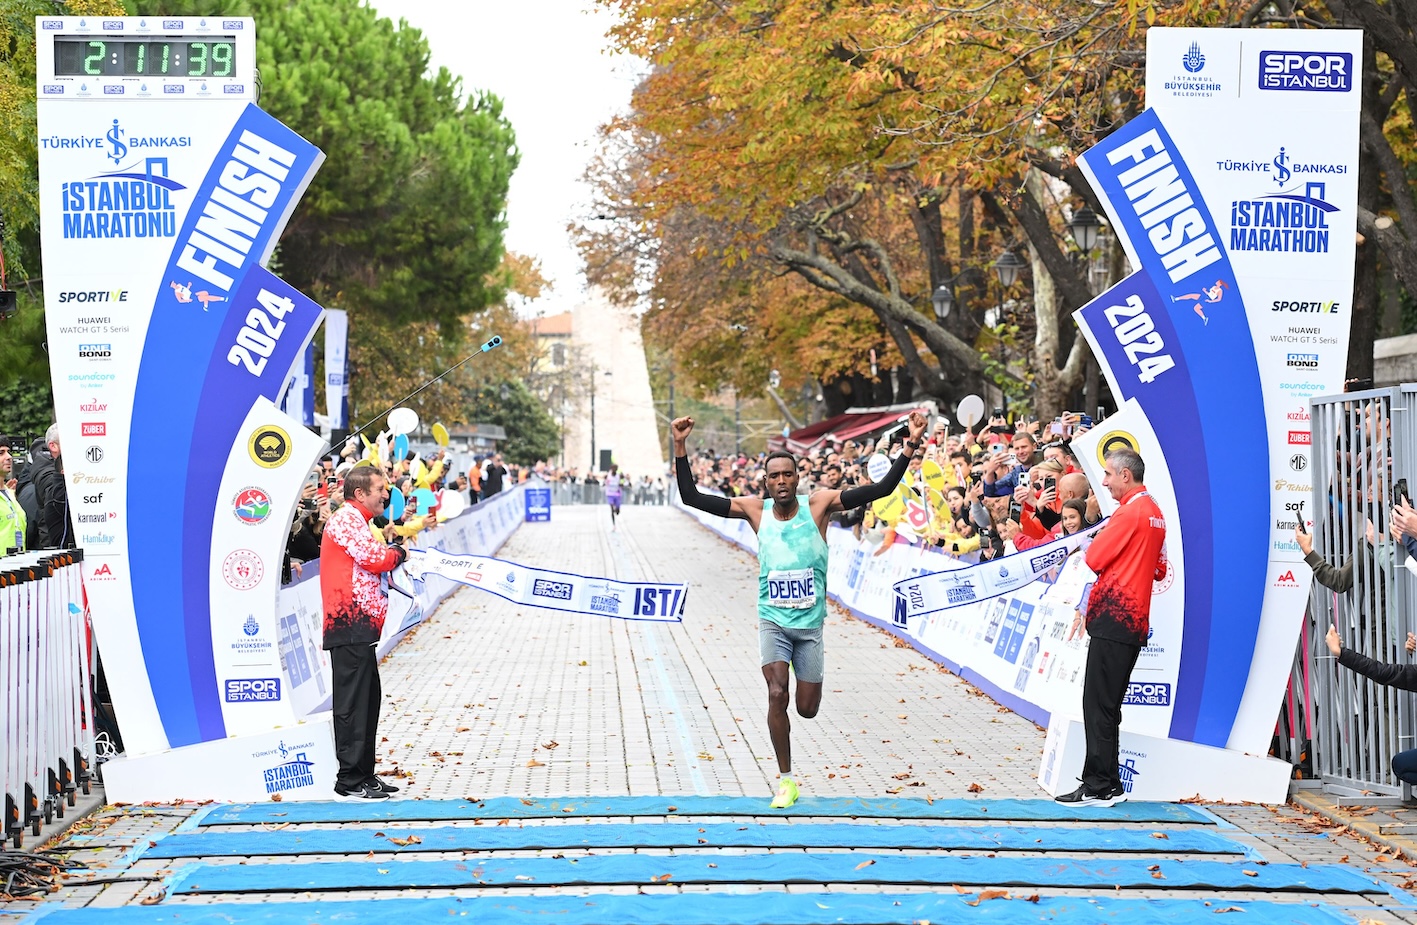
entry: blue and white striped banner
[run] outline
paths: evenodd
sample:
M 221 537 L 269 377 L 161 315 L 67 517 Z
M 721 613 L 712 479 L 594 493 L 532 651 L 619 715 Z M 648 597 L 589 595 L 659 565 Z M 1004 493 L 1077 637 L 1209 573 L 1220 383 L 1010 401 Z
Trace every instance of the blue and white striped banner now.
M 539 569 L 488 556 L 450 554 L 434 549 L 410 549 L 404 570 L 415 582 L 433 574 L 489 592 L 517 604 L 561 611 L 647 622 L 681 622 L 687 588 L 686 584 L 629 582 Z

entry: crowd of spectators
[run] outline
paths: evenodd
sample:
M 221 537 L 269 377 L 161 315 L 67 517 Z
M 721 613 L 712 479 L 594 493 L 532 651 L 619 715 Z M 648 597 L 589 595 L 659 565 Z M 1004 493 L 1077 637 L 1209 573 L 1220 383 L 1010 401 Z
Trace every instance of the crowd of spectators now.
M 916 529 L 901 516 L 901 506 L 876 505 L 889 511 L 883 517 L 874 507 L 834 514 L 833 521 L 854 531 L 857 536 L 879 541 L 878 555 L 897 542 L 931 546 L 966 561 L 986 560 L 1035 546 L 1100 522 L 1099 504 L 1069 444 L 1093 425 L 1085 415 L 1067 413 L 1048 423 L 1024 416 L 1011 423 L 999 412 L 978 429 L 951 433 L 943 420 L 932 427 L 923 455 L 910 464 L 907 492 L 927 511 L 928 521 Z M 903 430 L 895 429 L 876 439 L 824 441 L 798 457 L 799 492 L 806 495 L 819 488 L 847 488 L 871 482 L 869 459 L 877 453 L 891 459 L 902 450 Z M 766 453 L 718 455 L 706 448 L 690 460 L 698 486 L 729 496 L 763 496 Z M 943 471 L 943 492 L 929 487 L 920 470 L 932 461 Z
M 303 564 L 319 558 L 324 525 L 343 502 L 343 478 L 366 455 L 380 468 L 391 491 L 396 488 L 406 503 L 395 518 L 390 510 L 370 521 L 373 529 L 386 543 L 399 535 L 409 547 L 420 544 L 416 537 L 448 516 L 503 492 L 546 467 L 543 462 L 532 468 L 506 463 L 500 452 L 474 456 L 465 469 L 456 465 L 450 452 L 438 447 L 425 448 L 422 453 L 411 448 L 401 460 L 366 453 L 355 443 L 347 443 L 341 453 L 325 456 L 306 478 L 289 535 L 283 583 L 302 576 Z M 421 489 L 432 493 L 434 505 L 417 501 Z M 449 495 L 460 496 L 455 503 Z
M 49 427 L 44 437 L 36 440 L 26 449 L 17 438 L 0 435 L 0 556 L 35 550 L 70 548 L 77 545 L 71 520 L 60 445 L 58 424 Z

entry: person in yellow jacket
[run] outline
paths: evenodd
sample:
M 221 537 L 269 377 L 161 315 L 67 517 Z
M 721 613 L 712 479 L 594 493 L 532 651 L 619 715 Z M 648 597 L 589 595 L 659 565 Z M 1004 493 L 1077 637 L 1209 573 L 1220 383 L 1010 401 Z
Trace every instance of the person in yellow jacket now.
M 12 453 L 12 437 L 0 435 L 0 556 L 23 552 L 25 548 L 25 537 L 27 526 L 27 518 L 17 495 L 17 482 L 12 476 L 14 464 Z

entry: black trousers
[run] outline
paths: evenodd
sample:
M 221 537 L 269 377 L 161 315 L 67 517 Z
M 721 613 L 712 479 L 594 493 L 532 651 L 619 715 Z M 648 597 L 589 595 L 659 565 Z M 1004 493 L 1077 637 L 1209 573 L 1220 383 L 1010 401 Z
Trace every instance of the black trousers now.
M 1089 793 L 1107 793 L 1120 788 L 1119 763 L 1119 732 L 1122 705 L 1132 671 L 1139 656 L 1140 646 L 1093 637 L 1089 641 L 1082 699 L 1082 706 L 1086 745 L 1086 756 L 1083 768 L 1082 784 Z
M 331 647 L 333 728 L 336 754 L 340 765 L 335 784 L 354 789 L 374 775 L 376 744 L 378 740 L 378 721 L 382 695 L 375 645 L 366 643 Z

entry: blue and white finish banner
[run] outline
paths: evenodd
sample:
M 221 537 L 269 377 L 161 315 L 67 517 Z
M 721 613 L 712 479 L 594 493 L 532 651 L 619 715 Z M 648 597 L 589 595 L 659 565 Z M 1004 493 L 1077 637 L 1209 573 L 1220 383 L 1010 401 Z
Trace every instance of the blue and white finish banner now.
M 314 346 L 312 342 L 306 346 L 305 350 L 288 377 L 288 382 L 282 406 L 282 410 L 299 420 L 306 428 L 315 426 L 314 411 Z
M 325 328 L 325 369 L 326 411 L 331 429 L 348 428 L 347 365 L 347 342 L 348 326 L 347 313 L 342 310 L 330 310 L 327 314 Z
M 460 555 L 439 550 L 414 548 L 409 550 L 404 568 L 408 576 L 416 581 L 435 575 L 489 592 L 517 604 L 572 613 L 602 616 L 632 621 L 681 622 L 688 585 L 673 583 L 644 583 L 592 577 L 535 568 L 488 556 Z
M 897 622 L 984 601 L 1015 591 L 1051 573 L 1055 574 L 1072 553 L 1085 547 L 1101 528 L 1100 524 L 1083 532 L 1060 538 L 1025 551 L 960 568 L 951 568 L 899 582 L 894 586 L 895 600 L 893 619 Z
M 54 36 L 85 30 L 79 18 L 60 19 L 40 33 L 40 192 L 46 307 L 53 384 L 71 502 L 85 554 L 84 577 L 97 636 L 129 755 L 144 755 L 269 728 L 293 714 L 277 688 L 274 615 L 285 532 L 318 446 L 296 421 L 278 410 L 289 376 L 323 318 L 323 309 L 264 269 L 289 218 L 324 155 L 254 105 L 250 79 L 103 82 L 103 94 L 88 93 L 86 80 L 55 76 Z M 254 24 L 251 20 L 145 19 L 104 19 L 106 33 L 166 31 L 213 41 L 212 30 L 236 35 L 238 73 L 254 76 Z M 66 89 L 62 94 L 43 91 L 51 79 Z
M 1308 496 L 1308 397 L 1342 390 L 1352 293 L 1360 91 L 1361 33 L 1340 31 L 1153 29 L 1148 34 L 1148 108 L 1079 159 L 1136 272 L 1075 315 L 1119 400 L 1134 407 L 1156 439 L 1147 467 L 1169 460 L 1175 517 L 1168 511 L 1168 546 L 1179 569 L 1183 608 L 1167 615 L 1184 623 L 1169 738 L 1265 754 L 1292 657 L 1309 578 L 1292 537 L 1295 519 L 1312 519 L 1298 503 Z

